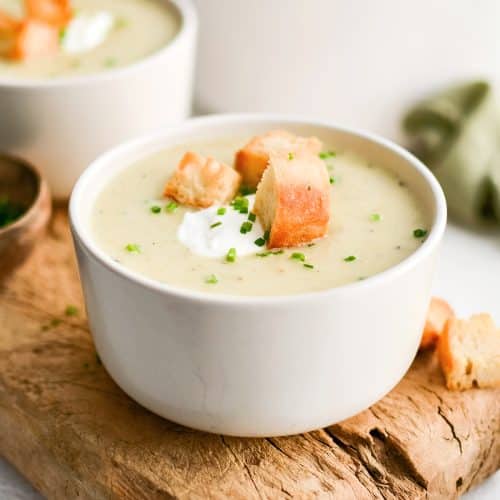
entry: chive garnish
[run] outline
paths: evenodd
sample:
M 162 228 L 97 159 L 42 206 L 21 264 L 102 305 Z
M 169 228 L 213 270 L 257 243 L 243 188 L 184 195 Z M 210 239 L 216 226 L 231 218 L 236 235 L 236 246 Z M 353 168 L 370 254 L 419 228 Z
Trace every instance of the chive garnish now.
M 236 258 L 236 249 L 234 248 L 230 248 L 226 255 L 226 261 L 229 262 L 235 262 Z
M 240 228 L 240 232 L 241 234 L 245 234 L 251 231 L 253 226 L 252 222 L 248 221 L 244 221 L 246 222 L 243 222 Z
M 422 238 L 426 236 L 428 232 L 427 230 L 422 229 L 418 228 L 420 229 L 415 229 L 413 232 L 414 237 L 417 238 Z
M 156 205 L 150 208 L 150 210 L 153 214 L 157 214 L 161 212 L 161 207 Z
M 104 66 L 108 68 L 116 66 L 117 62 L 116 58 L 110 57 L 104 61 Z
M 335 183 L 335 179 L 332 175 L 329 179 L 330 184 L 334 184 Z
M 310 269 L 314 269 L 314 265 L 306 263 L 305 263 L 302 265 L 306 268 Z
M 25 213 L 26 209 L 22 206 L 9 200 L 9 198 L 2 196 L 0 199 L 0 228 L 7 226 L 15 221 Z
M 212 229 L 217 227 L 223 224 L 222 223 L 221 221 L 220 221 L 218 221 L 210 225 L 211 230 Z
M 246 186 L 241 186 L 239 192 L 242 196 L 253 194 L 257 191 L 255 190 L 257 189 Z
M 64 27 L 59 30 L 59 43 L 62 44 L 66 35 L 66 27 L 65 29 Z
M 311 243 L 307 244 L 307 247 L 311 247 L 315 246 L 315 243 Z
M 130 243 L 125 246 L 125 250 L 130 253 L 141 253 L 141 249 L 139 245 L 134 243 L 135 244 Z
M 298 260 L 304 262 L 305 260 L 305 255 L 302 253 L 298 252 L 294 252 L 290 257 L 290 259 L 294 260 Z
M 250 214 L 249 212 L 248 219 L 249 221 L 254 222 L 256 221 L 256 214 L 252 212 Z
M 226 212 L 226 208 L 224 207 L 219 207 L 217 211 L 217 215 L 224 215 Z
M 270 230 L 266 230 L 264 233 L 263 237 L 266 242 L 270 241 L 269 240 L 270 234 Z
M 261 257 L 266 257 L 270 255 L 279 255 L 284 253 L 284 250 L 280 249 L 281 250 L 273 251 L 268 251 L 257 253 L 256 256 Z
M 254 244 L 260 247 L 264 246 L 266 242 L 264 238 L 260 237 L 254 241 Z
M 67 305 L 65 311 L 65 315 L 69 317 L 73 316 L 77 316 L 79 311 L 77 307 L 73 305 Z
M 128 24 L 128 23 L 127 19 L 123 18 L 120 18 L 116 20 L 115 24 L 115 28 L 117 29 L 121 29 L 127 26 Z
M 324 152 L 320 152 L 319 154 L 319 158 L 323 159 L 323 160 L 335 157 L 336 156 L 336 152 L 332 151 L 328 151 Z
M 176 202 L 172 201 L 170 201 L 165 207 L 166 212 L 171 213 L 175 212 L 177 210 L 178 206 L 178 205 Z
M 356 256 L 352 255 L 349 256 L 344 258 L 343 260 L 346 262 L 352 262 L 356 260 L 357 258 Z
M 376 222 L 381 220 L 382 219 L 381 215 L 377 213 L 374 213 L 370 215 L 370 218 L 371 220 Z
M 293 152 L 289 152 L 288 155 L 288 160 L 293 160 L 295 156 Z
M 249 202 L 248 199 L 242 196 L 237 196 L 231 203 L 231 207 L 235 210 L 241 213 L 248 213 L 248 206 Z
M 265 252 L 256 253 L 256 256 L 261 257 L 266 257 L 272 253 L 269 251 L 267 251 Z
M 205 283 L 210 284 L 214 284 L 218 283 L 218 279 L 215 274 L 211 274 L 205 279 Z

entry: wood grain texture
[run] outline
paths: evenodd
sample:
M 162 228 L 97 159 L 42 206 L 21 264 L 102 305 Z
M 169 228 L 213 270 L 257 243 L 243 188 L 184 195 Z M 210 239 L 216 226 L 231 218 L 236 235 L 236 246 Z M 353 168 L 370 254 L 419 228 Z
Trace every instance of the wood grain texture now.
M 64 314 L 67 304 L 75 304 L 83 311 L 82 301 L 65 211 L 57 210 L 47 235 L 26 263 L 2 285 L 0 292 L 0 450 L 48 499 L 110 499 L 225 498 L 284 498 L 393 499 L 454 498 L 481 481 L 500 467 L 500 391 L 472 390 L 462 393 L 447 392 L 433 355 L 419 357 L 403 381 L 388 396 L 368 410 L 347 421 L 316 432 L 290 437 L 266 439 L 239 439 L 197 432 L 159 418 L 134 403 L 114 384 L 97 358 L 83 312 L 74 317 Z

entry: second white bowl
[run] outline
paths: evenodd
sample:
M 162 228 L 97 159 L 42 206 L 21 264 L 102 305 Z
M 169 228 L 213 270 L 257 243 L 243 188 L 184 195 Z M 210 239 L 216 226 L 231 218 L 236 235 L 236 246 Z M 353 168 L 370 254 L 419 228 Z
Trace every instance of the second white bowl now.
M 84 76 L 38 80 L 0 79 L 0 149 L 25 158 L 40 168 L 48 180 L 53 196 L 60 199 L 68 198 L 75 182 L 85 167 L 102 152 L 118 143 L 162 126 L 178 123 L 190 115 L 197 23 L 196 11 L 189 0 L 161 0 L 169 2 L 180 18 L 180 31 L 170 43 L 158 52 L 134 64 L 118 69 Z

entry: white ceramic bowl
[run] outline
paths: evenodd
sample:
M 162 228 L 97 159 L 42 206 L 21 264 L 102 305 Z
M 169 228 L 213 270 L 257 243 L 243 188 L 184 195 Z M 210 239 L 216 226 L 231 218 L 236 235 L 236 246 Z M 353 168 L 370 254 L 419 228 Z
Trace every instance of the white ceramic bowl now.
M 421 0 L 417 1 L 385 0 L 195 0 L 200 16 L 200 34 L 196 89 L 198 105 L 203 112 L 260 112 L 299 113 L 365 128 L 393 139 L 402 139 L 399 131 L 401 116 L 410 104 L 428 92 L 461 79 L 484 77 L 500 84 L 500 39 L 498 35 L 499 0 L 482 0 L 479 4 L 470 0 Z
M 70 216 L 91 330 L 100 356 L 109 373 L 125 392 L 147 408 L 173 421 L 202 430 L 240 436 L 269 436 L 299 433 L 338 422 L 366 408 L 392 389 L 407 370 L 417 350 L 430 297 L 430 290 L 436 256 L 445 228 L 446 208 L 443 194 L 436 180 L 423 164 L 405 150 L 379 137 L 328 124 L 296 120 L 270 115 L 222 115 L 196 119 L 120 146 L 97 159 L 79 179 L 70 200 Z M 112 176 L 144 156 L 170 145 L 219 136 L 253 134 L 280 127 L 302 134 L 315 135 L 339 146 L 356 151 L 398 173 L 419 196 L 433 219 L 429 236 L 414 254 L 393 268 L 364 281 L 321 292 L 275 297 L 239 297 L 196 292 L 159 283 L 128 270 L 115 262 L 94 243 L 90 223 L 90 213 L 96 197 Z
M 0 149 L 25 158 L 42 169 L 56 198 L 68 198 L 75 181 L 87 165 L 101 153 L 116 144 L 162 126 L 180 122 L 190 114 L 197 26 L 196 12 L 190 0 L 164 0 L 170 3 L 181 19 L 180 31 L 170 43 L 159 51 L 131 65 L 90 75 L 38 80 L 0 78 Z

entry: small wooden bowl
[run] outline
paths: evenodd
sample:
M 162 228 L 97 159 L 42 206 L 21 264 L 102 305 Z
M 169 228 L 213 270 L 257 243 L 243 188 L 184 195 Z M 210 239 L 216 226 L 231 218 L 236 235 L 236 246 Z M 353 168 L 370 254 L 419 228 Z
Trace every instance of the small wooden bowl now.
M 11 201 L 26 207 L 25 213 L 12 223 L 0 229 L 0 279 L 5 277 L 24 261 L 33 249 L 35 243 L 44 233 L 51 214 L 51 199 L 48 185 L 36 168 L 23 160 L 6 154 L 0 154 L 0 197 L 5 196 Z

